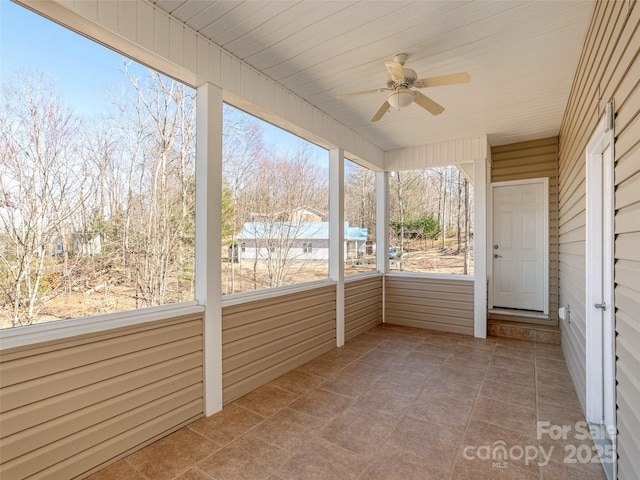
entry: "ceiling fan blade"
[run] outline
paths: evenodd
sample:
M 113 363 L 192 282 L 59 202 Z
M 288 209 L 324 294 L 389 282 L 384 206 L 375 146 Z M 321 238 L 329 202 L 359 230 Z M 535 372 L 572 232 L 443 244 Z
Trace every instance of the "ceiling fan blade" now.
M 376 122 L 381 119 L 384 114 L 389 110 L 390 106 L 390 104 L 386 101 L 385 101 L 378 111 L 373 116 L 370 121 L 372 122 Z
M 402 64 L 397 62 L 385 62 L 385 65 L 393 81 L 400 82 L 405 82 L 405 77 Z
M 438 115 L 444 111 L 444 107 L 443 107 L 428 97 L 419 92 L 415 92 L 414 101 L 419 105 L 434 115 Z
M 355 92 L 344 94 L 338 95 L 337 98 L 340 99 L 356 96 L 375 93 L 379 93 L 387 90 L 386 86 L 383 88 L 374 89 L 368 90 Z
M 470 82 L 470 75 L 465 72 L 458 73 L 445 75 L 420 79 L 419 79 L 414 82 L 414 86 L 418 88 L 441 86 L 455 84 L 466 83 Z

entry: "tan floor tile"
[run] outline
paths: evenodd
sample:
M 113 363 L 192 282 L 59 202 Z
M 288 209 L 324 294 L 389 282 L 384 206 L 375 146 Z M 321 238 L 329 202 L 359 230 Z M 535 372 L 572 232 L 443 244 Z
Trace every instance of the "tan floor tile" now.
M 497 355 L 494 355 L 491 360 L 490 365 L 497 367 L 508 368 L 516 370 L 521 370 L 530 374 L 534 374 L 534 359 L 527 359 Z
M 420 365 L 413 361 L 404 361 L 399 363 L 387 366 L 387 373 L 391 375 L 420 378 L 423 383 L 436 374 L 441 367 L 437 365 Z
M 340 362 L 336 362 L 327 358 L 319 357 L 299 367 L 297 370 L 307 373 L 323 377 L 328 377 L 333 375 L 344 368 L 344 364 Z
M 598 463 L 589 463 L 585 464 L 579 463 L 572 464 L 551 462 L 546 466 L 541 468 L 542 478 L 544 480 L 556 480 L 560 479 L 565 480 L 607 480 L 602 465 Z
M 549 349 L 545 348 L 540 348 L 536 347 L 534 351 L 536 358 L 547 358 L 559 361 L 566 362 L 564 355 L 560 349 L 556 350 Z
M 477 371 L 476 375 L 480 375 L 486 369 L 489 364 L 491 359 L 491 355 L 482 355 L 480 356 L 473 353 L 466 353 L 456 352 L 449 356 L 445 361 L 444 366 L 450 368 L 462 367 Z
M 459 338 L 458 336 L 454 336 L 440 335 L 434 334 L 423 338 L 423 343 L 433 345 L 448 347 L 454 347 L 458 345 Z
M 560 360 L 537 356 L 535 362 L 536 368 L 546 370 L 561 372 L 569 375 L 568 369 L 566 363 L 564 359 Z
M 469 464 L 465 470 L 472 470 L 476 468 L 480 471 L 505 470 L 511 471 L 523 470 L 538 475 L 539 466 L 546 463 L 548 456 L 546 452 L 540 451 L 536 435 L 526 434 L 510 429 L 478 421 L 471 421 L 466 433 L 460 457 L 458 459 L 457 464 Z
M 489 365 L 485 375 L 485 379 L 491 380 L 503 383 L 510 383 L 523 386 L 534 387 L 536 378 L 533 372 L 526 371 Z
M 266 420 L 251 431 L 251 433 L 271 444 L 275 446 L 291 452 L 297 451 L 328 423 L 306 414 L 289 408 L 285 408 Z
M 451 478 L 457 480 L 539 480 L 539 473 L 530 471 L 516 466 L 505 464 L 504 462 L 487 460 L 482 461 L 477 459 L 473 460 L 469 460 L 460 455 L 456 461 Z M 559 477 L 554 480 L 565 480 Z
M 534 409 L 536 408 L 536 389 L 532 386 L 525 386 L 509 383 L 498 382 L 485 379 L 480 391 L 480 396 L 487 398 L 504 401 L 510 403 Z
M 415 480 L 438 479 L 448 478 L 449 471 L 446 466 L 438 463 L 429 461 L 423 458 L 401 450 L 392 449 L 387 451 L 382 452 L 370 461 L 370 465 L 360 478 L 362 480 Z
M 311 374 L 297 370 L 293 370 L 282 376 L 270 382 L 267 384 L 273 386 L 301 395 L 314 388 L 324 380 L 324 377 Z
M 409 409 L 407 415 L 419 419 L 443 425 L 464 428 L 468 421 L 472 410 L 472 406 L 465 398 L 440 395 L 432 395 L 425 392 L 417 399 Z
M 359 410 L 348 409 L 342 414 L 337 417 L 320 432 L 319 436 L 332 443 L 365 456 L 371 456 L 381 451 L 385 441 L 393 431 L 394 425 L 377 421 L 377 417 L 373 412 L 369 413 L 365 413 Z
M 521 348 L 502 345 L 497 345 L 494 351 L 494 355 L 498 355 L 502 356 L 519 358 L 525 360 L 534 360 L 537 351 L 530 349 L 525 349 Z
M 197 467 L 218 480 L 241 480 L 266 479 L 289 458 L 290 454 L 257 438 L 251 434 L 247 434 L 231 443 L 199 463 Z
M 454 397 L 466 402 L 467 404 L 472 405 L 479 391 L 482 381 L 482 375 L 477 375 L 473 378 L 452 376 L 447 376 L 440 373 L 428 382 L 423 392 L 426 395 L 437 395 Z
M 448 357 L 452 352 L 451 346 L 423 342 L 414 348 L 415 351 L 431 355 L 446 357 Z
M 434 368 L 438 368 L 443 365 L 446 359 L 441 356 L 433 355 L 413 350 L 408 353 L 405 358 L 405 363 L 411 364 L 415 365 L 419 367 Z
M 356 480 L 368 464 L 365 458 L 353 452 L 321 439 L 313 439 L 301 450 L 290 458 L 276 473 L 280 477 L 284 480 L 325 480 L 329 479 L 342 480 Z
M 128 456 L 126 461 L 147 477 L 159 480 L 170 479 L 183 472 L 218 449 L 218 445 L 188 428 L 184 428 Z
M 416 398 L 421 393 L 425 386 L 425 381 L 423 378 L 412 376 L 401 376 L 394 374 L 386 374 L 371 387 L 371 390 L 381 394 L 391 394 L 412 399 Z
M 458 339 L 458 344 L 467 346 L 472 347 L 478 349 L 484 349 L 492 351 L 497 343 L 497 339 L 494 337 L 481 338 L 477 338 L 472 336 L 459 336 Z
M 537 369 L 536 374 L 536 379 L 538 383 L 561 387 L 565 387 L 568 385 L 572 385 L 573 383 L 569 374 L 557 371 Z
M 260 423 L 265 419 L 262 416 L 233 404 L 224 407 L 222 411 L 215 414 L 209 417 L 204 417 L 189 425 L 190 428 L 219 444 L 224 445 L 232 441 Z
M 395 395 L 381 393 L 371 390 L 354 401 L 350 408 L 359 411 L 377 416 L 378 420 L 385 423 L 395 424 L 404 416 L 413 399 Z
M 176 480 L 213 480 L 212 477 L 196 467 L 194 467 L 174 479 Z
M 394 340 L 387 340 L 380 344 L 377 348 L 378 351 L 394 354 L 406 354 L 412 350 L 414 346 L 406 343 L 393 341 Z
M 283 408 L 297 398 L 298 395 L 288 391 L 269 385 L 265 385 L 240 398 L 234 402 L 235 404 L 265 417 L 272 415 Z
M 316 388 L 354 398 L 360 396 L 368 390 L 374 382 L 369 379 L 357 376 L 340 373 L 326 380 Z
M 562 352 L 562 348 L 560 344 L 543 343 L 537 342 L 535 344 L 535 350 L 538 351 L 538 350 L 545 351 L 551 351 Z
M 495 425 L 515 430 L 531 436 L 536 435 L 537 429 L 537 414 L 536 410 L 505 402 L 482 397 L 478 397 L 472 415 L 472 420 L 481 421 Z
M 404 360 L 404 354 L 398 354 L 381 351 L 377 346 L 376 348 L 363 355 L 359 360 L 365 362 L 380 365 L 388 366 L 392 365 L 396 365 L 400 363 Z
M 581 409 L 577 395 L 572 384 L 564 386 L 557 386 L 538 383 L 537 388 L 537 397 L 539 402 L 567 407 L 576 410 Z
M 464 433 L 463 429 L 446 426 L 413 418 L 407 417 L 400 422 L 387 442 L 388 447 L 399 449 L 424 458 L 435 463 L 439 469 L 447 471 L 451 468 L 459 447 L 462 442 Z
M 533 341 L 526 340 L 513 338 L 500 337 L 496 337 L 497 342 L 496 345 L 500 345 L 521 348 L 526 349 L 530 349 L 528 350 L 534 349 L 535 345 Z
M 550 404 L 538 401 L 538 417 L 540 421 L 547 421 L 554 425 L 561 425 L 574 428 L 576 423 L 581 422 L 585 422 L 585 417 L 581 408 L 573 406 Z
M 323 420 L 331 420 L 347 408 L 353 400 L 348 397 L 329 392 L 322 390 L 314 389 L 301 397 L 297 400 L 290 404 L 290 408 L 307 414 Z
M 320 356 L 319 358 L 327 360 L 340 365 L 344 367 L 353 362 L 363 355 L 362 354 L 348 349 L 340 348 L 335 348 L 330 351 Z
M 348 341 L 344 344 L 343 348 L 356 352 L 363 354 L 369 351 L 374 348 L 377 344 L 372 343 L 361 339 L 359 335 L 358 337 Z
M 100 470 L 86 479 L 89 480 L 145 480 L 144 476 L 138 472 L 135 468 L 125 461 L 121 460 Z
M 370 380 L 375 381 L 382 377 L 387 371 L 389 367 L 379 364 L 374 364 L 358 360 L 345 367 L 340 373 L 364 378 Z

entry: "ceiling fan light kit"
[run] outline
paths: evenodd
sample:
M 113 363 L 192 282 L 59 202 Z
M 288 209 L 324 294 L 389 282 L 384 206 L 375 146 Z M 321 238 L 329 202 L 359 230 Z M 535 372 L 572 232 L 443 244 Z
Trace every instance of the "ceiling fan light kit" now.
M 470 82 L 470 75 L 466 72 L 419 79 L 415 70 L 403 67 L 409 55 L 402 53 L 395 55 L 393 62 L 384 62 L 390 77 L 385 88 L 375 89 L 340 95 L 337 98 L 346 98 L 359 95 L 389 91 L 387 99 L 371 119 L 371 122 L 377 122 L 392 107 L 398 110 L 407 106 L 414 102 L 434 115 L 438 115 L 444 111 L 443 107 L 428 97 L 411 88 L 424 88 Z
M 416 93 L 406 88 L 400 87 L 389 93 L 387 100 L 390 106 L 399 109 L 403 108 L 409 105 L 414 101 L 415 94 Z

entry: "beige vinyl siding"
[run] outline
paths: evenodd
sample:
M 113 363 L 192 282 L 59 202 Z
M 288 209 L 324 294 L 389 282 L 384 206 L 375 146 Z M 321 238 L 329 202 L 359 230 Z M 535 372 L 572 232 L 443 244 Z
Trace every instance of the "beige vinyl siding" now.
M 336 285 L 329 286 L 292 293 L 274 296 L 270 298 L 231 306 L 224 306 L 222 311 L 223 367 L 223 402 L 228 403 L 248 393 L 262 385 L 307 362 L 334 347 L 336 343 Z
M 473 335 L 474 329 L 473 319 L 474 315 L 474 283 L 472 279 L 464 278 L 436 278 L 394 275 L 387 275 L 385 279 L 385 323 L 463 334 Z
M 349 340 L 378 324 L 382 323 L 382 317 L 383 277 L 379 275 L 374 277 L 369 276 L 364 278 L 346 279 L 345 284 L 344 302 L 345 306 L 345 339 Z
M 494 147 L 491 150 L 491 182 L 498 182 L 540 178 L 545 177 L 549 179 L 549 323 L 557 326 L 558 318 L 558 137 L 552 137 L 538 140 Z M 489 314 L 489 318 L 504 318 Z
M 3 351 L 0 357 L 0 448 L 2 452 L 0 477 L 4 479 L 66 479 L 73 478 L 124 455 L 200 417 L 203 413 L 203 327 L 201 314 L 166 320 L 63 340 Z
M 613 99 L 615 106 L 615 256 L 616 352 L 618 447 L 618 477 L 623 480 L 640 478 L 640 409 L 640 300 L 640 176 L 640 37 L 640 5 L 636 0 L 620 2 L 598 2 L 585 44 L 560 133 L 560 189 L 559 193 L 560 229 L 560 304 L 571 304 L 571 325 L 563 324 L 563 349 L 582 404 L 585 404 L 585 268 L 585 148 L 607 103 Z

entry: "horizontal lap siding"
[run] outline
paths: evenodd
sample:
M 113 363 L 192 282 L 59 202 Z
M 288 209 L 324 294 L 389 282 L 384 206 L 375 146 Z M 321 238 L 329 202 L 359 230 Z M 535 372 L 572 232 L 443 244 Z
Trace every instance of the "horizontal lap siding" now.
M 0 477 L 8 479 L 29 478 L 64 479 L 73 478 L 129 452 L 194 420 L 203 414 L 203 331 L 202 316 L 192 316 L 157 322 L 38 345 L 3 351 L 0 360 L 0 447 L 2 454 Z
M 382 294 L 383 276 L 377 276 L 360 279 L 346 279 L 345 284 L 345 339 L 349 340 L 363 332 L 382 322 Z
M 465 279 L 424 278 L 393 276 L 386 276 L 385 281 L 385 323 L 464 334 L 473 335 L 474 327 L 473 323 L 474 311 L 474 281 Z
M 223 307 L 222 315 L 223 333 L 223 402 L 228 403 L 318 356 L 334 347 L 336 342 L 336 289 L 334 285 L 306 291 L 277 296 L 272 298 L 231 306 Z
M 507 145 L 492 147 L 491 154 L 491 182 L 497 182 L 541 178 L 549 178 L 549 319 L 550 323 L 557 325 L 558 319 L 558 182 L 558 137 L 552 137 L 544 139 Z M 490 313 L 489 318 L 493 318 Z
M 640 412 L 637 407 L 640 403 L 640 291 L 640 151 L 640 12 L 640 5 L 636 0 L 629 2 L 598 2 L 576 76 L 560 134 L 560 304 L 571 304 L 571 325 L 563 325 L 563 349 L 581 401 L 585 405 L 585 268 L 585 148 L 607 103 L 613 99 L 615 108 L 615 255 L 616 359 L 618 444 L 618 475 L 620 479 L 640 479 Z

